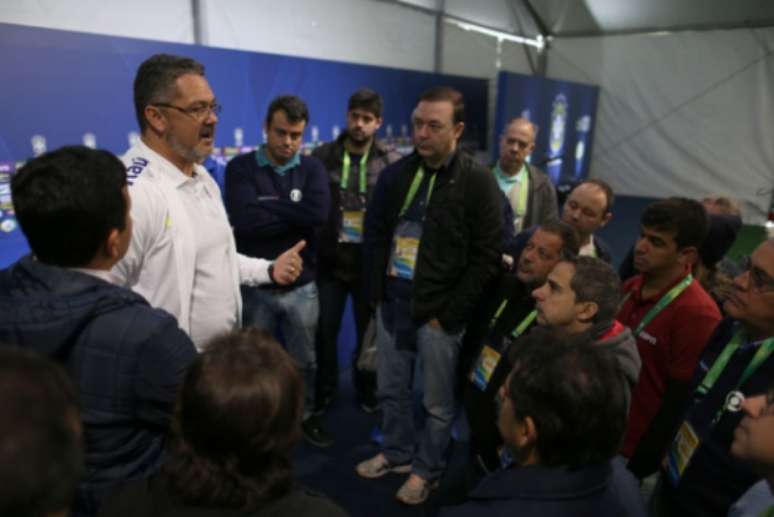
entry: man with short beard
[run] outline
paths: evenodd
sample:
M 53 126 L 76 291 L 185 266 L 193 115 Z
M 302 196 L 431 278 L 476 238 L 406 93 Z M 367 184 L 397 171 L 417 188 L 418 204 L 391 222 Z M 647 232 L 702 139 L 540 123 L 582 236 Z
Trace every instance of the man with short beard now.
M 273 262 L 251 258 L 238 254 L 217 184 L 200 164 L 212 151 L 218 114 L 221 109 L 204 75 L 204 66 L 191 59 L 159 53 L 140 64 L 134 83 L 134 99 L 136 114 L 142 133 L 141 138 L 122 158 L 126 167 L 134 228 L 128 252 L 113 270 L 120 282 L 145 297 L 152 306 L 164 309 L 175 317 L 199 350 L 214 336 L 231 330 L 241 325 L 241 307 L 240 284 L 291 283 L 301 274 L 302 261 L 299 255 L 303 242 L 284 252 Z
M 337 342 L 346 300 L 351 294 L 357 341 L 356 357 L 361 346 L 369 315 L 368 303 L 363 292 L 363 233 L 365 209 L 382 169 L 401 158 L 399 154 L 389 150 L 376 140 L 375 136 L 382 123 L 383 101 L 381 95 L 370 89 L 364 88 L 357 91 L 349 98 L 346 117 L 348 129 L 336 139 L 315 149 L 313 155 L 322 161 L 328 174 L 331 202 L 328 220 L 320 236 L 317 282 L 320 300 L 320 318 L 317 336 L 318 356 L 318 411 L 324 411 L 331 401 L 337 388 L 338 373 Z M 357 397 L 362 408 L 369 413 L 376 409 L 375 375 L 359 370 L 353 366 L 353 378 Z

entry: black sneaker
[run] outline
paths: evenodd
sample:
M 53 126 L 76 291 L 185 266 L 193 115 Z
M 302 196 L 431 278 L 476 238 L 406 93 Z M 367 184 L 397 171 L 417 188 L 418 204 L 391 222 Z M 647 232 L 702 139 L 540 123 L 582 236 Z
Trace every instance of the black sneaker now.
M 302 431 L 306 441 L 315 446 L 323 448 L 330 447 L 334 442 L 332 438 L 322 427 L 320 421 L 317 417 L 313 416 L 302 422 Z
M 320 396 L 320 400 L 318 400 L 312 414 L 319 417 L 326 413 L 333 401 L 334 397 L 333 392 Z

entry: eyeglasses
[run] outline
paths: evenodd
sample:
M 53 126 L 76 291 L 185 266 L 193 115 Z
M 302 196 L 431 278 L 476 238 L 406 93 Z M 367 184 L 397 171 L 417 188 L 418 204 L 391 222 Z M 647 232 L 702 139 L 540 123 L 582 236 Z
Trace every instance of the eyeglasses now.
M 171 108 L 188 115 L 200 122 L 206 120 L 212 112 L 217 116 L 222 112 L 222 105 L 216 103 L 209 105 L 199 105 L 188 108 L 183 108 L 171 104 L 163 103 L 155 103 L 154 106 L 161 107 Z
M 753 264 L 750 256 L 741 258 L 740 265 L 744 271 L 749 273 L 750 283 L 751 289 L 761 293 L 774 291 L 774 278 L 771 277 L 765 272 Z

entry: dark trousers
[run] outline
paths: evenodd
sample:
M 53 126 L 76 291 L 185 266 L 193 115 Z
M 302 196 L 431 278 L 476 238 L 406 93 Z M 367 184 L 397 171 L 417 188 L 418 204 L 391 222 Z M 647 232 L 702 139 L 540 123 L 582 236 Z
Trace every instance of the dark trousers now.
M 318 397 L 325 397 L 334 394 L 338 385 L 338 338 L 347 297 L 351 295 L 356 334 L 356 348 L 352 362 L 353 380 L 358 397 L 373 395 L 376 386 L 375 373 L 359 371 L 354 363 L 359 354 L 369 317 L 368 304 L 363 292 L 362 281 L 359 276 L 350 281 L 346 281 L 319 271 L 317 280 L 320 305 L 320 318 L 317 333 L 317 363 Z

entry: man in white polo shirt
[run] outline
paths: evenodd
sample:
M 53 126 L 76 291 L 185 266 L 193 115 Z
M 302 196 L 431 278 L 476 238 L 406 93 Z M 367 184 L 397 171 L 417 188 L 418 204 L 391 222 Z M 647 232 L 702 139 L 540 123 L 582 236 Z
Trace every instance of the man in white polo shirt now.
M 272 282 L 283 284 L 292 283 L 302 271 L 302 261 L 298 252 L 306 244 L 302 241 L 273 261 L 250 258 L 238 254 L 217 184 L 200 164 L 212 151 L 218 114 L 220 109 L 204 75 L 204 67 L 192 59 L 168 55 L 154 55 L 139 66 L 134 83 L 135 110 L 142 133 L 141 139 L 123 156 L 132 204 L 131 215 L 135 226 L 129 250 L 124 258 L 114 269 L 126 285 L 142 295 L 154 306 L 165 309 L 176 317 L 181 328 L 188 333 L 199 351 L 215 335 L 232 330 L 241 324 L 240 284 L 255 285 Z

